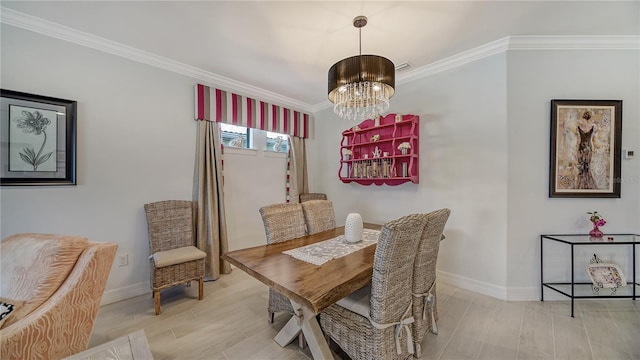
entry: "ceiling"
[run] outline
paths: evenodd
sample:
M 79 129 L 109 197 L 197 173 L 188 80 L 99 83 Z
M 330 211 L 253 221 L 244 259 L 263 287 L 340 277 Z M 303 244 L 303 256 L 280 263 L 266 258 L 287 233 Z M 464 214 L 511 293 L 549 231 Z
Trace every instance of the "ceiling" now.
M 1 6 L 158 55 L 221 76 L 313 106 L 323 103 L 327 98 L 327 70 L 335 62 L 358 53 L 358 32 L 351 23 L 356 15 L 366 15 L 370 22 L 362 31 L 362 53 L 386 56 L 397 65 L 406 62 L 414 69 L 510 35 L 638 35 L 640 31 L 640 1 L 582 1 L 343 1 L 337 2 L 321 1 L 89 1 L 2 1 Z

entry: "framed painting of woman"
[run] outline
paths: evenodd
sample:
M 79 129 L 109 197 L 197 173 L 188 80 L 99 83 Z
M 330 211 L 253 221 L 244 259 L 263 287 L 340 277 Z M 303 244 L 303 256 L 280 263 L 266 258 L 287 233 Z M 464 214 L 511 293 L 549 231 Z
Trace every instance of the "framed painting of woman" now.
M 621 193 L 621 145 L 622 123 L 622 100 L 559 100 L 553 99 L 551 103 L 551 136 L 549 192 L 549 197 L 556 197 L 619 198 Z

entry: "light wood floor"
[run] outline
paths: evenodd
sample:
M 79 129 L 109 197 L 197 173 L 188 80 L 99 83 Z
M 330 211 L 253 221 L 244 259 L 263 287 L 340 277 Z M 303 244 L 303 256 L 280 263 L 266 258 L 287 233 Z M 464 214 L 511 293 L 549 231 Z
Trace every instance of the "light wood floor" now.
M 461 289 L 438 284 L 439 335 L 428 334 L 422 345 L 424 359 L 640 359 L 640 302 L 629 300 L 585 300 L 576 302 L 575 318 L 570 318 L 569 301 L 525 302 L 507 302 Z M 205 283 L 205 300 L 197 301 L 197 285 L 176 287 L 163 292 L 162 315 L 154 316 L 154 304 L 151 294 L 104 306 L 100 309 L 89 347 L 92 347 L 140 329 L 144 330 L 155 359 L 243 359 L 276 359 L 280 360 L 311 359 L 308 348 L 299 351 L 296 341 L 283 349 L 272 340 L 287 319 L 285 315 L 277 316 L 274 324 L 267 324 L 266 307 L 268 295 L 267 287 L 240 270 L 234 269 L 233 274 L 222 276 L 218 281 Z M 336 359 L 347 359 L 340 349 L 336 349 Z

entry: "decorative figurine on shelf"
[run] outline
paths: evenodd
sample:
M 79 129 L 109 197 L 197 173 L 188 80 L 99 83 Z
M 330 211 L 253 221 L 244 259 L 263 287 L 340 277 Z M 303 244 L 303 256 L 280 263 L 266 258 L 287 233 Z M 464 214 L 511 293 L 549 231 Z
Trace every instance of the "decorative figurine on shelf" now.
M 408 153 L 408 149 L 412 148 L 411 147 L 411 144 L 408 142 L 403 142 L 399 144 L 398 149 L 399 150 L 400 150 L 403 155 L 406 155 Z
M 234 147 L 244 147 L 244 137 L 240 136 L 231 141 L 229 144 L 229 146 Z
M 281 136 L 277 136 L 279 137 L 276 137 L 275 142 L 273 146 L 273 150 L 277 152 L 280 152 L 282 148 L 282 144 L 284 140 L 283 139 Z
M 352 129 L 354 131 L 360 130 L 359 126 L 357 125 L 355 126 L 353 126 Z
M 395 119 L 396 122 L 401 122 L 402 120 L 402 114 L 396 114 Z
M 589 232 L 590 236 L 597 237 L 602 237 L 603 235 L 602 231 L 598 228 L 606 225 L 606 220 L 596 211 L 592 211 L 594 212 L 587 212 L 587 214 L 590 214 L 590 220 L 593 224 L 593 229 Z
M 380 135 L 378 134 L 374 134 L 376 135 L 371 136 L 370 141 L 373 142 L 380 140 Z
M 346 160 L 350 160 L 352 157 L 352 150 L 348 149 L 345 149 L 343 153 L 344 156 Z
M 374 120 L 374 126 L 376 127 L 380 126 L 380 116 L 381 118 L 380 114 L 376 114 L 378 115 L 375 115 Z
M 379 158 L 382 152 L 379 148 L 380 147 L 376 146 L 373 152 L 373 158 Z

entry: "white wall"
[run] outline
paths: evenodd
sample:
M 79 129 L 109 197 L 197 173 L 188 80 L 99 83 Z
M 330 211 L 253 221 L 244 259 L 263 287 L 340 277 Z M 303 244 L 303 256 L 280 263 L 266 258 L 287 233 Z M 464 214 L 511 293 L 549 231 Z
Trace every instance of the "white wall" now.
M 591 228 L 586 212 L 596 210 L 609 221 L 603 229 L 606 233 L 637 233 L 640 213 L 640 168 L 638 158 L 628 160 L 622 159 L 621 199 L 595 198 L 572 199 L 548 197 L 549 174 L 550 124 L 550 99 L 586 99 L 623 100 L 622 147 L 639 151 L 640 135 L 640 60 L 637 51 L 509 51 L 508 56 L 508 206 L 509 210 L 507 243 L 508 275 L 507 285 L 512 289 L 511 298 L 530 298 L 532 294 L 538 294 L 540 278 L 539 266 L 539 235 L 554 233 L 585 233 Z M 587 280 L 583 270 L 594 251 L 606 260 L 612 260 L 621 265 L 631 263 L 629 248 L 625 248 L 621 254 L 609 248 L 583 248 L 576 252 L 576 270 L 583 280 Z M 567 259 L 554 259 L 551 255 L 548 266 L 567 264 Z M 627 273 L 630 278 L 630 267 Z
M 309 141 L 311 190 L 327 193 L 334 206 L 338 222 L 343 224 L 348 212 L 361 212 L 365 221 L 382 223 L 410 213 L 427 211 L 445 207 L 452 208 L 452 213 L 446 228 L 447 239 L 442 243 L 438 266 L 442 275 L 469 287 L 480 286 L 490 289 L 493 296 L 503 296 L 506 283 L 507 183 L 506 54 L 499 54 L 455 69 L 398 86 L 389 113 L 397 112 L 420 115 L 420 184 L 404 184 L 397 186 L 364 186 L 353 183 L 343 184 L 338 178 L 340 132 L 356 124 L 338 118 L 330 108 L 315 114 L 315 138 Z
M 193 80 L 188 78 L 120 58 L 2 24 L 2 88 L 31 93 L 74 100 L 78 101 L 77 120 L 77 186 L 51 187 L 1 187 L 1 232 L 3 238 L 10 234 L 22 232 L 36 232 L 81 235 L 95 241 L 107 241 L 118 243 L 118 254 L 129 253 L 129 266 L 123 267 L 113 266 L 106 289 L 128 288 L 134 292 L 148 284 L 149 279 L 147 234 L 143 204 L 164 199 L 192 199 L 192 189 L 196 126 L 193 116 Z
M 396 187 L 340 183 L 337 177 L 341 132 L 355 124 L 338 119 L 329 108 L 315 114 L 313 138 L 308 141 L 310 191 L 327 193 L 334 204 L 338 223 L 342 225 L 348 212 L 359 211 L 366 221 L 381 223 L 409 213 L 448 207 L 452 209 L 438 263 L 441 279 L 500 298 L 536 298 L 539 281 L 538 235 L 542 233 L 586 231 L 586 211 L 599 210 L 608 220 L 606 231 L 637 232 L 640 221 L 640 167 L 637 160 L 623 160 L 622 199 L 548 199 L 549 100 L 556 98 L 623 99 L 623 147 L 639 151 L 640 80 L 638 51 L 567 52 L 532 51 L 503 53 L 398 86 L 390 112 L 412 113 L 421 116 L 420 184 L 404 184 Z M 78 185 L 61 187 L 0 187 L 0 236 L 21 232 L 40 232 L 82 235 L 97 241 L 113 241 L 119 245 L 118 253 L 128 253 L 130 266 L 112 269 L 104 299 L 116 300 L 148 290 L 148 246 L 143 204 L 162 199 L 191 199 L 196 126 L 193 120 L 193 86 L 197 80 L 2 24 L 1 33 L 1 88 L 78 100 Z M 260 244 L 265 237 L 257 209 L 268 203 L 284 201 L 284 189 L 279 181 L 285 160 L 281 154 L 253 153 L 228 152 L 225 161 L 225 179 L 230 245 L 231 249 Z M 260 166 L 274 171 L 268 176 L 258 176 Z
M 334 202 L 339 222 L 351 211 L 361 212 L 367 221 L 384 222 L 405 214 L 450 206 L 452 214 L 446 228 L 447 239 L 442 243 L 438 266 L 440 280 L 504 299 L 539 299 L 540 275 L 539 235 L 553 233 L 585 233 L 590 229 L 586 212 L 597 210 L 610 222 L 604 227 L 608 233 L 637 233 L 640 215 L 640 167 L 637 159 L 622 161 L 622 199 L 548 199 L 550 117 L 550 99 L 623 99 L 623 148 L 637 151 L 640 140 L 640 79 L 638 51 L 602 50 L 598 51 L 511 51 L 398 86 L 390 111 L 421 115 L 420 168 L 420 185 L 407 184 L 395 187 L 343 184 L 337 179 L 339 133 L 354 124 L 339 120 L 329 108 L 315 115 L 316 140 L 310 141 L 312 191 L 326 192 Z M 569 279 L 568 249 L 549 247 L 547 276 Z M 631 256 L 627 248 L 596 248 L 603 259 L 614 261 L 625 268 L 630 278 Z M 577 279 L 588 281 L 584 268 L 594 251 L 591 247 L 575 251 Z
M 2 24 L 1 33 L 1 88 L 78 101 L 77 128 L 77 186 L 0 187 L 0 234 L 2 238 L 14 233 L 31 232 L 69 234 L 85 236 L 92 240 L 118 243 L 118 254 L 128 253 L 129 266 L 112 268 L 102 302 L 107 303 L 149 291 L 148 239 L 143 204 L 168 199 L 191 199 L 196 131 L 194 116 L 193 87 L 198 81 L 184 76 Z M 258 209 L 266 204 L 285 201 L 286 156 L 281 153 L 245 150 L 227 150 L 225 157 L 225 184 L 229 245 L 232 249 L 265 243 L 265 236 Z

